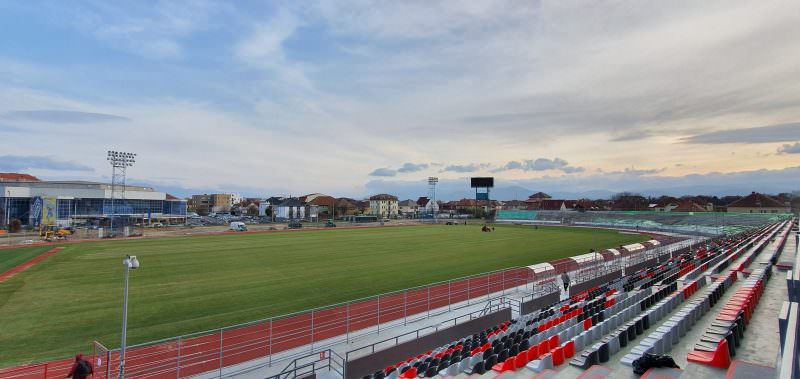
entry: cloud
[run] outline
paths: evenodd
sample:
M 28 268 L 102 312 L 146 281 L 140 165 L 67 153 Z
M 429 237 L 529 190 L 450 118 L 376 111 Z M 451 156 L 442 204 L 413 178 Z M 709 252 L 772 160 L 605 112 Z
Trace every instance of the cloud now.
M 391 177 L 396 176 L 397 172 L 398 171 L 390 168 L 379 168 L 374 170 L 368 175 L 372 176 L 385 177 Z
M 397 172 L 402 173 L 408 173 L 417 172 L 425 169 L 429 167 L 429 164 L 425 163 L 414 164 L 414 163 L 407 162 L 402 165 L 398 170 L 397 168 Z
M 545 158 L 540 158 L 533 160 L 511 161 L 500 167 L 492 170 L 492 172 L 500 172 L 510 170 L 535 171 L 558 170 L 567 173 L 577 173 L 585 171 L 585 168 L 569 166 L 568 162 L 560 158 L 549 159 Z
M 139 3 L 115 4 L 98 2 L 65 5 L 57 3 L 48 6 L 51 13 L 60 15 L 78 29 L 112 48 L 153 60 L 179 60 L 186 55 L 186 43 L 194 33 L 219 26 L 216 21 L 233 12 L 224 3 L 215 3 L 204 1 L 194 1 L 181 3 L 159 2 L 152 4 Z
M 793 144 L 785 144 L 777 150 L 779 154 L 800 154 L 800 142 Z
M 663 172 L 667 169 L 663 168 L 659 169 L 644 169 L 626 168 L 621 171 L 614 171 L 606 173 L 609 175 L 617 175 L 622 174 L 630 176 L 641 176 L 652 175 Z
M 697 144 L 715 144 L 738 143 L 768 143 L 790 141 L 795 141 L 800 133 L 800 123 L 787 123 L 760 127 L 719 131 L 696 135 L 685 138 L 682 142 Z
M 13 111 L 0 115 L 4 119 L 16 121 L 30 121 L 50 123 L 89 124 L 88 123 L 110 122 L 131 121 L 127 117 L 120 116 L 109 114 L 60 110 L 32 110 L 30 111 Z
M 49 156 L 22 156 L 6 155 L 0 157 L 0 170 L 14 172 L 22 172 L 34 169 L 38 169 L 60 171 L 95 171 L 90 167 L 73 162 L 60 160 Z
M 611 142 L 620 142 L 635 141 L 650 138 L 655 134 L 651 131 L 647 130 L 629 130 L 621 133 L 617 133 L 617 136 L 611 139 Z
M 489 166 L 488 164 L 482 164 L 470 163 L 472 164 L 460 165 L 448 165 L 441 170 L 441 172 L 446 172 L 467 173 L 476 172 Z

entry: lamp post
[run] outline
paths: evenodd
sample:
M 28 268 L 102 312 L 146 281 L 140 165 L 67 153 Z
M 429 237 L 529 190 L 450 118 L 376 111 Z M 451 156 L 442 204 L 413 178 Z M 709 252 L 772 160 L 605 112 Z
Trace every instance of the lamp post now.
M 139 262 L 136 256 L 128 256 L 123 260 L 124 270 L 124 284 L 123 307 L 121 341 L 121 347 L 119 371 L 118 379 L 123 379 L 124 377 L 125 354 L 126 350 L 126 340 L 127 318 L 128 290 L 128 284 L 129 272 L 130 270 L 139 268 Z

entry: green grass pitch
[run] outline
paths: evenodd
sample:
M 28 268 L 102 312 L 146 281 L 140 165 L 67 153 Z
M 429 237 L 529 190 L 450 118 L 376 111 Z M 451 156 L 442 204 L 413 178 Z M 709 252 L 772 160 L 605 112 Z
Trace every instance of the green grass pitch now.
M 546 227 L 498 226 L 495 233 L 481 233 L 478 226 L 435 226 L 424 226 L 185 237 L 101 242 L 67 245 L 64 250 L 0 284 L 0 367 L 66 357 L 78 351 L 88 351 L 92 340 L 97 339 L 113 348 L 119 344 L 123 279 L 122 259 L 127 254 L 138 256 L 142 268 L 131 273 L 128 342 L 132 344 L 225 326 L 488 271 L 532 264 L 584 253 L 591 248 L 599 249 L 647 240 L 645 236 L 598 230 Z M 0 249 L 0 264 L 11 261 L 10 255 L 26 249 Z
M 33 246 L 31 247 L 10 249 L 6 250 L 0 249 L 0 273 L 5 272 L 19 265 L 24 263 L 49 250 L 53 248 L 49 246 Z

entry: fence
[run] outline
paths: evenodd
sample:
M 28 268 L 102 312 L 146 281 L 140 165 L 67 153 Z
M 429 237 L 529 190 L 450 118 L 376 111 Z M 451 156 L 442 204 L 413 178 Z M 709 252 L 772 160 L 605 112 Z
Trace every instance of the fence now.
M 492 295 L 527 285 L 533 281 L 530 270 L 518 268 L 468 277 L 311 310 L 206 332 L 191 334 L 129 347 L 126 352 L 126 377 L 139 378 L 185 377 L 218 370 L 221 377 L 234 369 L 229 367 L 263 357 L 267 365 L 293 358 L 297 354 L 311 352 L 395 326 L 403 325 L 438 314 L 449 312 L 456 307 L 463 307 L 488 300 Z M 106 367 L 113 375 L 119 367 L 119 350 L 111 350 L 106 359 Z M 96 379 L 107 379 L 100 375 Z
M 505 295 L 506 291 L 523 287 L 530 292 L 546 290 L 555 286 L 556 272 L 536 275 L 528 268 L 515 268 L 471 276 L 296 313 L 208 331 L 180 336 L 127 347 L 125 374 L 130 378 L 177 378 L 217 371 L 221 377 L 242 368 L 230 367 L 260 358 L 259 363 L 270 365 L 290 359 L 386 329 L 451 311 L 456 307 L 464 307 L 491 299 L 493 294 Z M 70 367 L 71 359 L 47 364 L 26 366 L 0 370 L 0 378 L 62 378 Z M 111 379 L 119 368 L 119 350 L 107 350 L 96 343 L 95 352 L 96 379 Z M 623 265 L 637 259 L 635 255 L 620 258 Z M 666 251 L 672 247 L 662 246 L 659 251 Z M 595 264 L 606 265 L 610 263 L 600 260 Z

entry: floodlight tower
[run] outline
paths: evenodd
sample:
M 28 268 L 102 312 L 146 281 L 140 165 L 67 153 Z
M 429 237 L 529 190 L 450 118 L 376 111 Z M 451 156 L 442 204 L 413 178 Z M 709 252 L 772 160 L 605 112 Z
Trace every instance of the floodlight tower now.
M 117 198 L 124 199 L 126 176 L 126 168 L 134 166 L 136 154 L 132 153 L 116 151 L 108 151 L 107 160 L 112 167 L 111 196 L 111 206 L 110 225 L 111 233 L 113 233 L 113 226 L 114 218 L 116 214 L 115 209 L 115 199 Z
M 433 214 L 434 223 L 438 223 L 437 216 L 438 205 L 436 202 L 436 186 L 438 182 L 438 177 L 428 177 L 429 193 L 431 205 L 431 209 Z

